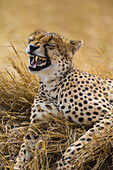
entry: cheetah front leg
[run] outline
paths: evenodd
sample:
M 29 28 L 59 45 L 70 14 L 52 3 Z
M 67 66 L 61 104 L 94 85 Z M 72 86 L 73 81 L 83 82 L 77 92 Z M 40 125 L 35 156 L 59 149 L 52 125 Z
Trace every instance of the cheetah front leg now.
M 42 98 L 43 95 L 41 94 L 40 96 L 38 93 L 38 95 L 34 101 L 34 103 L 31 111 L 31 115 L 30 120 L 31 118 L 31 124 L 28 130 L 28 132 L 24 138 L 24 142 L 21 146 L 21 148 L 17 157 L 16 162 L 14 166 L 14 170 L 21 170 L 25 169 L 26 165 L 27 167 L 29 163 L 32 159 L 34 152 L 36 143 L 41 140 L 40 139 L 40 138 L 37 131 L 35 127 L 37 126 L 36 122 L 39 120 L 43 120 L 43 115 L 48 115 L 50 113 L 57 114 L 58 112 L 58 111 L 54 102 L 45 96 Z M 35 132 L 37 133 L 34 133 Z
M 89 143 L 93 138 L 92 138 L 94 135 L 95 133 L 96 135 L 99 134 L 104 133 L 105 129 L 110 128 L 113 130 L 113 114 L 111 117 L 107 116 L 102 120 L 98 123 L 97 123 L 92 127 L 94 128 L 89 129 L 86 133 L 75 142 L 68 147 L 60 160 L 56 164 L 57 168 L 55 169 L 60 170 L 66 169 L 64 170 L 69 170 L 73 169 L 74 165 L 73 164 L 73 160 L 77 159 L 76 158 L 76 156 L 81 149 L 85 147 L 85 145 Z

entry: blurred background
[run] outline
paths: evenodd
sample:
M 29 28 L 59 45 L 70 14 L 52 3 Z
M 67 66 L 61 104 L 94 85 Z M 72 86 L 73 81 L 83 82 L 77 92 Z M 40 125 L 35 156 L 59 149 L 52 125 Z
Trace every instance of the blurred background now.
M 25 56 L 24 52 L 26 47 L 28 35 L 37 29 L 41 29 L 45 30 L 49 32 L 54 32 L 64 36 L 69 39 L 76 40 L 82 39 L 84 42 L 83 48 L 79 50 L 75 56 L 75 64 L 77 64 L 80 69 L 88 71 L 88 69 L 90 66 L 95 70 L 94 64 L 102 61 L 98 58 L 100 57 L 96 48 L 100 49 L 104 56 L 105 61 L 109 69 L 113 72 L 113 0 L 19 0 L 0 0 L 0 68 L 4 69 L 6 67 L 10 67 L 8 59 L 9 56 L 14 56 L 14 52 L 10 46 L 10 41 L 12 42 L 16 49 L 19 53 L 20 57 L 24 57 Z

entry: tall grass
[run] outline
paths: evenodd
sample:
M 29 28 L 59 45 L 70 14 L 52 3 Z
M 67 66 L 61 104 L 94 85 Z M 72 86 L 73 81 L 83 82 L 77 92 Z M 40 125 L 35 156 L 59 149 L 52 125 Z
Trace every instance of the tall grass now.
M 3 169 L 10 168 L 8 169 L 13 170 L 14 163 L 17 156 L 24 137 L 27 132 L 29 127 L 31 133 L 35 133 L 39 135 L 39 139 L 36 144 L 35 150 L 33 152 L 33 157 L 32 161 L 27 164 L 26 168 L 32 169 L 39 169 L 43 170 L 47 169 L 54 169 L 54 163 L 59 160 L 62 154 L 69 145 L 73 142 L 77 140 L 80 136 L 84 134 L 86 130 L 84 128 L 75 127 L 75 125 L 67 120 L 65 118 L 62 114 L 57 116 L 54 116 L 51 114 L 42 121 L 38 121 L 37 125 L 32 126 L 29 124 L 30 110 L 32 104 L 38 90 L 39 80 L 38 76 L 32 75 L 27 71 L 26 61 L 23 61 L 12 43 L 11 44 L 13 49 L 15 53 L 15 57 L 9 59 L 12 65 L 12 71 L 6 70 L 0 72 L 0 168 Z M 113 153 L 112 145 L 113 139 L 113 129 L 109 129 L 105 128 L 105 133 L 101 134 L 101 136 L 97 134 L 93 138 L 92 142 L 88 145 L 77 155 L 78 161 L 74 162 L 75 166 L 75 169 L 93 169 L 93 170 L 106 168 L 108 163 L 111 167 L 111 161 Z M 106 65 L 105 59 L 102 52 L 98 49 L 99 57 L 102 62 L 97 68 L 101 73 L 101 67 L 106 73 L 105 78 L 112 76 L 109 70 Z M 94 71 L 93 67 L 89 70 L 92 72 Z

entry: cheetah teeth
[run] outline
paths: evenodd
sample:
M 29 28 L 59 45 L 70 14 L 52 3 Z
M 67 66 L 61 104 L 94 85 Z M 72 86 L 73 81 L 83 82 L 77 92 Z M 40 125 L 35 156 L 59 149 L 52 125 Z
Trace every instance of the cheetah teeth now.
M 45 61 L 47 59 L 37 56 L 35 56 L 36 61 L 37 60 L 41 60 Z
M 34 57 L 31 62 L 32 65 L 34 62 Z
M 40 66 L 44 66 L 46 63 L 47 62 L 40 64 Z

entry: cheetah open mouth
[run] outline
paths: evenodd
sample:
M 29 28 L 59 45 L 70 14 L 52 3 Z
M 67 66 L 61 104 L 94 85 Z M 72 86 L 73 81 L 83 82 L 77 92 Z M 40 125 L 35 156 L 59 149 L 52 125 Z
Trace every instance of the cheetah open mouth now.
M 29 64 L 29 69 L 32 71 L 39 71 L 45 68 L 46 68 L 51 65 L 51 63 L 50 59 L 45 57 L 33 55 L 30 55 L 29 62 L 30 66 Z

